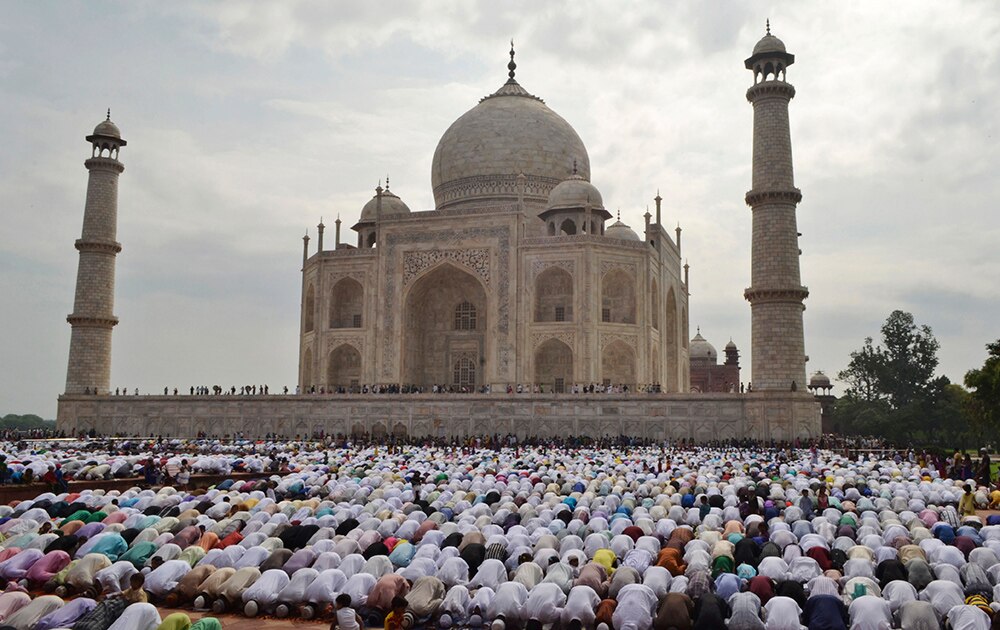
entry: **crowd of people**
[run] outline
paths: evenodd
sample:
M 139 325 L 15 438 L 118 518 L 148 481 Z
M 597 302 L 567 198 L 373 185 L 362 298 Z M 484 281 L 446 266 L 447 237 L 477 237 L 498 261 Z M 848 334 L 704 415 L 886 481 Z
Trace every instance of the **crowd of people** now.
M 487 384 L 476 387 L 451 384 L 436 384 L 428 386 L 409 384 L 361 384 L 349 386 L 339 385 L 313 385 L 304 389 L 297 385 L 292 391 L 287 385 L 281 388 L 282 395 L 295 394 L 380 394 L 465 394 L 472 393 L 487 394 L 503 392 L 510 394 L 534 393 L 597 394 L 662 393 L 662 386 L 658 383 L 633 384 L 614 383 L 579 383 L 567 384 L 558 393 L 552 384 L 519 384 L 507 384 L 499 390 Z M 269 385 L 251 385 L 223 387 L 218 385 L 210 386 L 189 386 L 187 393 L 192 396 L 229 395 L 271 395 Z M 127 387 L 118 387 L 107 395 L 120 396 L 140 396 L 140 388 L 134 388 L 131 393 Z M 181 395 L 183 390 L 168 386 L 163 388 L 162 395 Z M 87 387 L 84 395 L 98 395 L 104 393 L 95 388 Z M 730 390 L 735 393 L 735 387 Z
M 813 444 L 761 444 L 743 440 L 710 445 L 658 444 L 623 437 L 519 439 L 509 436 L 411 441 L 332 436 L 319 440 L 193 440 L 165 439 L 0 443 L 5 464 L 35 471 L 58 467 L 67 478 L 94 480 L 133 474 L 138 486 L 125 491 L 42 491 L 33 499 L 0 507 L 0 627 L 108 629 L 187 628 L 188 615 L 160 617 L 158 606 L 221 614 L 336 620 L 337 627 L 448 628 L 600 630 L 912 628 L 989 629 L 1000 624 L 1000 518 L 980 511 L 1000 505 L 1000 495 L 985 451 L 967 468 L 963 452 L 940 461 L 920 450 L 846 452 L 842 437 Z M 181 472 L 250 473 L 206 489 L 189 489 Z

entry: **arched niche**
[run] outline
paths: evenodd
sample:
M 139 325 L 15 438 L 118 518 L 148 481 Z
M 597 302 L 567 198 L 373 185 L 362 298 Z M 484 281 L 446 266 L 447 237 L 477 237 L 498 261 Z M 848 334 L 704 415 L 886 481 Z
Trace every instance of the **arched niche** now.
M 307 288 L 304 302 L 303 325 L 303 332 L 311 332 L 314 330 L 315 322 L 315 290 L 313 285 L 309 284 Z
M 602 379 L 605 384 L 618 385 L 627 385 L 631 388 L 636 384 L 636 362 L 634 350 L 621 340 L 615 340 L 605 346 L 602 352 Z
M 651 282 L 650 298 L 651 302 L 650 308 L 651 318 L 651 325 L 654 330 L 660 330 L 660 311 L 659 286 L 657 281 L 654 277 Z
M 601 284 L 602 306 L 602 322 L 609 323 L 636 324 L 636 296 L 635 281 L 632 275 L 622 269 L 613 269 L 604 275 Z
M 306 349 L 303 355 L 302 376 L 302 390 L 304 394 L 313 384 L 312 374 L 313 354 L 311 349 Z
M 360 282 L 351 278 L 343 278 L 335 284 L 331 293 L 330 316 L 329 325 L 331 329 L 352 328 L 360 328 L 363 324 L 362 316 L 364 301 L 364 290 Z
M 543 387 L 546 392 L 563 392 L 567 386 L 573 382 L 573 351 L 567 344 L 557 339 L 549 339 L 538 346 L 534 353 L 534 382 Z
M 342 344 L 331 351 L 329 355 L 326 384 L 328 389 L 333 388 L 335 392 L 338 387 L 349 391 L 360 384 L 362 372 L 362 358 L 358 349 L 349 344 Z
M 535 280 L 534 295 L 534 321 L 538 322 L 573 321 L 574 283 L 572 275 L 564 268 L 552 266 L 540 273 Z

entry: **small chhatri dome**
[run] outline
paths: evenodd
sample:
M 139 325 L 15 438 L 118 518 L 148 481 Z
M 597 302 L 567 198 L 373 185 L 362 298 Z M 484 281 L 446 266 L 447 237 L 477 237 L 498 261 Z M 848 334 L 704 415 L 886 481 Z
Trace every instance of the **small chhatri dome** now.
M 407 205 L 396 195 L 389 190 L 387 177 L 387 187 L 383 190 L 380 185 L 376 190 L 376 194 L 364 206 L 361 212 L 359 222 L 371 222 L 375 221 L 378 214 L 379 198 L 381 194 L 381 218 L 405 215 L 411 212 Z
M 809 386 L 810 388 L 823 389 L 833 387 L 830 378 L 822 371 L 818 371 L 810 377 Z
M 736 345 L 732 339 L 730 339 L 730 340 L 725 347 L 726 350 L 736 350 L 738 349 Z
M 794 55 L 787 52 L 785 45 L 781 40 L 771 34 L 768 19 L 765 36 L 760 39 L 754 47 L 752 54 L 749 58 L 745 60 L 745 67 L 748 69 L 754 69 L 754 63 L 767 59 L 770 60 L 776 59 L 782 62 L 786 66 L 794 64 Z
M 620 210 L 616 222 L 606 229 L 604 234 L 606 237 L 641 242 L 640 238 L 635 231 L 620 220 Z
M 755 46 L 753 50 L 753 55 L 768 53 L 787 53 L 784 43 L 780 39 L 772 35 L 770 31 L 769 18 L 766 22 L 766 34 Z
M 574 171 L 571 176 L 557 185 L 550 193 L 546 206 L 546 210 L 583 208 L 588 204 L 594 209 L 604 209 L 602 196 L 596 187 L 579 175 L 576 171 L 576 166 L 574 162 Z
M 689 355 L 691 360 L 698 360 L 709 361 L 714 365 L 717 361 L 717 352 L 714 346 L 703 337 L 700 333 L 700 326 L 695 336 L 691 341 L 689 347 Z
M 110 109 L 108 109 L 106 120 L 100 122 L 95 128 L 93 134 L 95 136 L 103 136 L 117 139 L 121 139 L 121 133 L 117 125 L 110 120 Z

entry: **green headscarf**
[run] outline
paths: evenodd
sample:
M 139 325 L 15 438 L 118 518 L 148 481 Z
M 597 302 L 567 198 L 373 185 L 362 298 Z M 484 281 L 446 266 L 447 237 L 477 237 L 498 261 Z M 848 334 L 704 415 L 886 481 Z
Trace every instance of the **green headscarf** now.
M 177 612 L 178 613 L 173 613 L 164 618 L 156 630 L 189 630 L 191 627 L 191 620 L 185 613 Z

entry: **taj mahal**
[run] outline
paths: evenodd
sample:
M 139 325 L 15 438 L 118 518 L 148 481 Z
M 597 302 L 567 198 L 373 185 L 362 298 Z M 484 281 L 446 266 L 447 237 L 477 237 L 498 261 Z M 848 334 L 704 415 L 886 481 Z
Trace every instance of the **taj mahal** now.
M 413 211 L 405 202 L 406 191 L 380 183 L 345 236 L 338 216 L 331 241 L 321 221 L 312 247 L 308 233 L 303 240 L 299 364 L 296 390 L 287 394 L 111 396 L 110 383 L 115 263 L 122 246 L 116 240 L 118 180 L 125 168 L 119 157 L 127 142 L 109 115 L 90 136 L 89 180 L 80 250 L 66 390 L 59 400 L 58 424 L 65 431 L 157 435 L 304 435 L 315 432 L 426 435 L 506 434 L 531 435 L 629 435 L 653 439 L 807 438 L 820 433 L 820 406 L 807 390 L 803 314 L 807 290 L 800 281 L 796 210 L 802 194 L 794 185 L 788 108 L 795 91 L 785 75 L 795 58 L 769 29 L 744 62 L 753 79 L 745 95 L 753 110 L 753 165 L 751 186 L 745 197 L 752 220 L 751 286 L 744 292 L 752 316 L 752 391 L 702 391 L 692 386 L 691 365 L 704 363 L 700 333 L 692 357 L 687 266 L 682 255 L 681 230 L 665 228 L 659 192 L 640 226 L 628 226 L 616 217 L 592 180 L 588 150 L 572 126 L 516 80 L 515 50 L 511 47 L 506 81 L 445 129 L 434 152 L 431 173 L 434 209 Z

